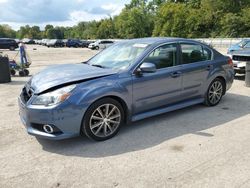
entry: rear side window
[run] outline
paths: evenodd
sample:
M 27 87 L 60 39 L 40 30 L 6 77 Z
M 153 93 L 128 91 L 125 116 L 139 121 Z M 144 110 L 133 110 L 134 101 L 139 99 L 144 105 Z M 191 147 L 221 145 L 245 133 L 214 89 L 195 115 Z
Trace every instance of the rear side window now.
M 163 68 L 175 66 L 177 63 L 177 45 L 175 44 L 166 44 L 168 45 L 164 45 L 157 48 L 143 61 L 155 64 L 155 65 L 157 69 L 161 69 Z
M 203 60 L 211 60 L 212 58 L 212 53 L 210 49 L 204 47 L 203 50 Z
M 198 62 L 202 61 L 211 60 L 212 53 L 210 52 L 212 51 L 207 48 L 203 48 L 201 45 L 195 44 L 181 44 L 182 58 L 183 65 L 184 64 L 186 64 Z

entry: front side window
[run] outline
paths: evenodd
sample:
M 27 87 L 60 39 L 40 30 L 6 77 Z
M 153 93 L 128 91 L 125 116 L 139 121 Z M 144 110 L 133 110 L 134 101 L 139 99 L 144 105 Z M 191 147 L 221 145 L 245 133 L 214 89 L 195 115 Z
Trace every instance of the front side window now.
M 211 60 L 212 53 L 211 52 L 208 48 L 204 48 L 200 45 L 196 44 L 181 44 L 182 58 L 182 59 L 183 64 L 186 64 L 198 62 L 202 61 Z
M 166 44 L 168 45 L 164 45 L 157 48 L 143 61 L 146 62 L 155 64 L 155 65 L 157 69 L 161 69 L 163 68 L 175 66 L 177 63 L 177 48 L 176 44 Z

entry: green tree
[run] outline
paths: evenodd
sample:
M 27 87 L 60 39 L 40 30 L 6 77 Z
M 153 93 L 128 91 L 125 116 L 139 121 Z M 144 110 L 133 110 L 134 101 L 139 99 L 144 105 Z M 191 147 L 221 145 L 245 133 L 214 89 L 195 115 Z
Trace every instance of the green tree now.
M 155 20 L 155 27 L 153 33 L 154 36 L 175 37 L 186 37 L 188 36 L 187 27 L 187 21 L 186 19 L 190 13 L 190 12 L 189 8 L 182 4 L 178 3 L 166 3 L 160 7 L 156 16 Z
M 98 28 L 97 34 L 97 38 L 103 39 L 108 38 L 116 38 L 116 33 L 115 26 L 114 22 L 112 18 L 108 18 L 110 19 L 104 19 L 100 21 L 100 24 Z
M 144 11 L 144 10 L 140 8 L 134 7 L 135 8 L 127 9 L 123 9 L 123 10 L 119 16 L 115 19 L 115 29 L 116 27 L 118 37 L 123 38 L 133 38 L 144 37 L 148 37 L 152 35 L 153 23 L 153 22 L 149 14 Z
M 16 32 L 13 30 L 12 30 L 10 26 L 6 24 L 2 25 L 0 25 L 0 38 L 3 37 L 11 38 L 15 38 L 16 36 Z

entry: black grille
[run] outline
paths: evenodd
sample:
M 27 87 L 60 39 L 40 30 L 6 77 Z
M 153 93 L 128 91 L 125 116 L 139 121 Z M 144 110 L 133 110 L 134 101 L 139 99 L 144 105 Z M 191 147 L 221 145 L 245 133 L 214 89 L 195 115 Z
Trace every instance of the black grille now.
M 232 59 L 236 61 L 250 61 L 250 55 L 248 56 L 247 56 L 233 55 Z
M 21 98 L 24 103 L 28 103 L 27 102 L 31 97 L 33 94 L 33 93 L 32 89 L 27 89 L 29 88 L 25 87 L 22 89 Z

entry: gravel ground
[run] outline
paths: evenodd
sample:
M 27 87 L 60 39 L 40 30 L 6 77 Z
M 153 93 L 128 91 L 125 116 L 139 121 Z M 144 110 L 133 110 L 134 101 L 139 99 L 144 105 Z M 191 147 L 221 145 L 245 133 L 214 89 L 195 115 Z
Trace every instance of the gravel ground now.
M 245 87 L 243 77 L 237 77 L 232 87 L 217 107 L 206 107 L 202 105 L 198 105 L 137 122 L 123 127 L 117 136 L 104 142 L 97 142 L 91 141 L 84 137 L 80 137 L 61 141 L 51 141 L 38 139 L 28 135 L 18 116 L 17 97 L 22 87 L 29 78 L 13 77 L 11 83 L 5 84 L 0 84 L 0 170 L 0 187 L 19 187 L 24 188 L 29 187 L 33 188 L 44 187 L 135 187 L 210 187 L 217 188 L 241 187 L 250 188 L 250 89 Z M 49 49 L 45 47 L 29 46 L 28 51 L 33 62 L 30 69 L 32 75 L 47 66 L 52 64 L 73 63 L 84 61 L 97 52 L 86 49 L 63 48 L 57 49 Z M 3 51 L 13 57 L 16 52 Z

